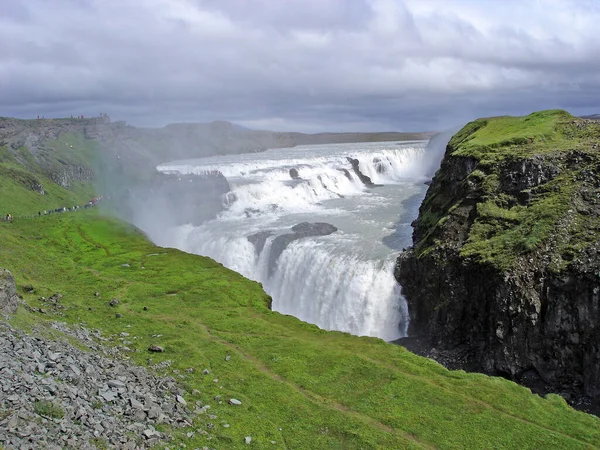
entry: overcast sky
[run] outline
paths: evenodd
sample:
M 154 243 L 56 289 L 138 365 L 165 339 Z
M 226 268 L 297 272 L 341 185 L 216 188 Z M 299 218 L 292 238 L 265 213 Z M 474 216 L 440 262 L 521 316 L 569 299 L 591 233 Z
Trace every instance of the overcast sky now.
M 134 125 L 159 126 L 171 122 L 202 122 L 222 118 L 251 128 L 306 131 L 430 130 L 451 126 L 479 116 L 528 113 L 535 110 L 560 107 L 577 114 L 600 113 L 600 0 L 127 0 L 0 0 L 0 115 L 23 117 L 109 114 L 115 120 L 122 119 Z

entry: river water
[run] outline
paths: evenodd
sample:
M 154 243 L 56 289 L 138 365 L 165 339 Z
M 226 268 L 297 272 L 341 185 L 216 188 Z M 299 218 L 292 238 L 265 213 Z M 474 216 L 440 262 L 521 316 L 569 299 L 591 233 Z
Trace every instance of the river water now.
M 408 321 L 407 307 L 393 274 L 394 261 L 400 251 L 411 244 L 411 223 L 416 217 L 427 187 L 424 182 L 431 177 L 431 168 L 436 162 L 422 141 L 315 145 L 247 154 L 223 156 L 172 162 L 158 166 L 161 171 L 194 174 L 218 170 L 227 178 L 232 190 L 223 197 L 225 208 L 218 218 L 197 226 L 189 225 L 178 226 L 150 236 L 157 244 L 211 257 L 248 278 L 258 281 L 273 298 L 273 309 L 330 330 L 337 330 L 391 340 L 406 336 Z M 308 237 L 292 241 L 274 263 L 268 259 L 274 236 L 291 232 L 291 227 L 302 222 L 327 222 L 339 230 L 327 236 Z M 352 169 L 348 157 L 358 159 L 360 171 L 381 186 L 366 188 Z M 260 250 L 247 237 L 262 231 L 271 233 Z M 289 169 L 296 169 L 299 179 L 292 179 Z

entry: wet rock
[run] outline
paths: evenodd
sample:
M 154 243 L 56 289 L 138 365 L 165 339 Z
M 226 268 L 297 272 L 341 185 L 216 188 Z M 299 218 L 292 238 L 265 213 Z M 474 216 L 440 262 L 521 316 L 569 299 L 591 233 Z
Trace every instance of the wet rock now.
M 599 154 L 580 150 L 556 150 L 543 155 L 513 154 L 506 158 L 499 157 L 492 165 L 480 164 L 476 158 L 455 155 L 449 145 L 448 151 L 429 189 L 418 218 L 414 223 L 413 243 L 418 249 L 410 249 L 398 257 L 395 274 L 408 303 L 410 315 L 409 336 L 425 336 L 438 361 L 445 359 L 459 367 L 505 377 L 526 385 L 538 393 L 556 392 L 567 393 L 572 404 L 586 397 L 600 403 L 600 333 L 598 309 L 599 300 L 600 246 L 597 224 L 600 219 L 600 159 Z M 474 240 L 485 245 L 485 239 L 504 239 L 503 231 L 496 227 L 484 240 L 474 234 L 475 224 L 488 223 L 481 215 L 481 205 L 492 200 L 501 212 L 522 208 L 529 211 L 532 206 L 556 202 L 565 206 L 552 209 L 551 218 L 539 216 L 551 230 L 541 235 L 517 218 L 508 228 L 523 227 L 523 234 L 501 250 L 501 264 L 496 256 L 464 255 L 464 249 Z M 431 226 L 431 217 L 441 219 L 438 225 Z M 567 186 L 568 193 L 562 192 L 556 186 Z M 528 140 L 521 144 L 524 150 L 531 144 Z M 538 218 L 531 218 L 531 224 L 538 223 Z
M 274 232 L 270 231 L 262 231 L 257 233 L 256 233 L 247 237 L 248 241 L 254 245 L 257 254 L 261 253 L 268 238 L 274 235 Z
M 351 165 L 354 172 L 361 182 L 367 187 L 376 187 L 381 185 L 377 185 L 372 182 L 371 178 L 361 172 L 359 166 L 360 164 L 358 159 L 347 157 L 348 163 L 349 161 Z
M 290 177 L 295 180 L 300 178 L 299 174 L 297 169 L 293 168 L 292 167 L 289 171 Z
M 313 236 L 323 236 L 331 234 L 337 231 L 337 228 L 331 224 L 320 222 L 315 223 L 303 222 L 292 227 L 293 233 L 284 234 L 276 237 L 271 246 L 268 262 L 269 271 L 270 275 L 274 272 L 278 258 L 281 254 L 290 243 L 296 240 Z
M 148 349 L 148 351 L 153 352 L 157 352 L 161 353 L 165 351 L 166 350 L 162 347 L 157 345 L 151 345 Z

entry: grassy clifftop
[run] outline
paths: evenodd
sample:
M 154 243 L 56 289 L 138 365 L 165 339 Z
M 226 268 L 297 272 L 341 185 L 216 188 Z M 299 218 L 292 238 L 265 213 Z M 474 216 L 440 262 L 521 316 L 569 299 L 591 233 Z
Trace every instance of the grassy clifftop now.
M 553 266 L 558 270 L 596 242 L 599 228 L 596 200 L 598 193 L 596 184 L 600 166 L 600 124 L 589 120 L 577 119 L 561 109 L 535 113 L 522 117 L 503 117 L 480 119 L 468 124 L 450 140 L 442 168 L 426 197 L 417 224 L 417 253 L 424 255 L 434 250 L 457 223 L 456 219 L 465 214 L 458 222 L 469 221 L 467 240 L 461 250 L 462 256 L 490 264 L 502 270 L 512 267 L 519 258 L 548 244 L 556 247 L 557 254 Z M 469 210 L 474 202 L 476 206 L 475 214 Z

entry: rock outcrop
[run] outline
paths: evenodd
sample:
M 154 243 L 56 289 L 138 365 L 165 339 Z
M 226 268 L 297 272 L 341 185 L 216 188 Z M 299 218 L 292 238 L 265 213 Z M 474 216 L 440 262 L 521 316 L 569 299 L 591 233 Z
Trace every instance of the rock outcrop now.
M 288 245 L 292 242 L 299 239 L 315 236 L 323 236 L 331 234 L 338 230 L 336 227 L 330 224 L 322 222 L 311 223 L 303 222 L 292 227 L 293 233 L 289 233 L 280 235 L 275 238 L 272 243 L 269 255 L 269 273 L 272 274 L 274 272 L 278 259 Z
M 19 298 L 17 294 L 15 282 L 11 272 L 5 269 L 0 269 L 0 314 L 8 315 L 15 313 L 18 307 Z
M 600 124 L 575 118 L 562 111 L 550 111 L 519 118 L 482 119 L 467 125 L 449 141 L 441 168 L 434 177 L 414 225 L 413 247 L 399 257 L 395 274 L 408 301 L 411 320 L 409 335 L 425 337 L 436 349 L 457 351 L 466 360 L 464 367 L 510 378 L 544 392 L 557 392 L 574 401 L 594 402 L 600 399 L 600 154 L 593 146 L 600 138 Z M 541 136 L 539 129 L 550 130 Z
M 361 182 L 367 187 L 373 187 L 380 186 L 373 183 L 370 177 L 364 174 L 360 171 L 359 162 L 359 160 L 354 158 L 348 157 L 347 158 L 348 162 L 350 163 L 354 172 Z

